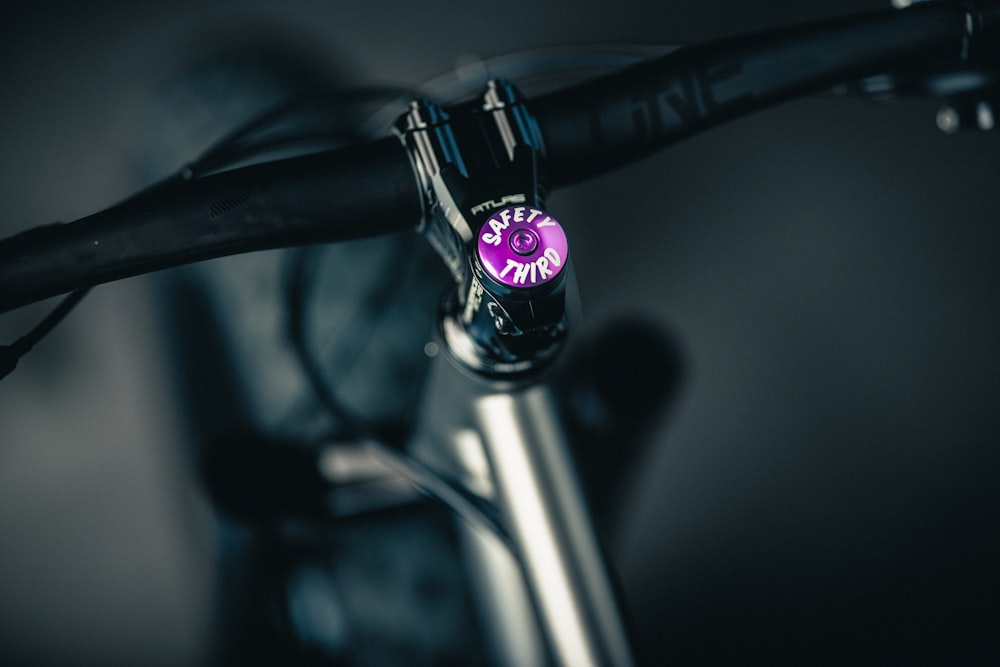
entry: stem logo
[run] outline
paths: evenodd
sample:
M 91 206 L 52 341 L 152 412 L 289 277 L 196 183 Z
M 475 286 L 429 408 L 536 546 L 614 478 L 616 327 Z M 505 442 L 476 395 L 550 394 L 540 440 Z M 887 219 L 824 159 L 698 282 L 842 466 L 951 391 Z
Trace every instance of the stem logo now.
M 474 215 L 488 211 L 497 209 L 512 204 L 520 204 L 526 202 L 526 196 L 523 194 L 515 194 L 507 195 L 498 200 L 489 200 L 476 205 L 471 208 L 471 213 Z

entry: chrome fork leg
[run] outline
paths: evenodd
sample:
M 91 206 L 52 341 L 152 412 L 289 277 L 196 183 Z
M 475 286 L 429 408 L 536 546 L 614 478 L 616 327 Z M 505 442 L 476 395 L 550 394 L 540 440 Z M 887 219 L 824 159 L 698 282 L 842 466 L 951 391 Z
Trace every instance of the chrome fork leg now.
M 483 626 L 497 662 L 503 665 L 536 665 L 551 662 L 565 667 L 633 665 L 633 657 L 618 602 L 569 453 L 569 448 L 553 397 L 543 384 L 506 391 L 458 371 L 446 360 L 438 358 L 428 389 L 427 422 L 412 454 L 496 506 L 508 533 L 506 541 L 470 526 L 462 532 Z

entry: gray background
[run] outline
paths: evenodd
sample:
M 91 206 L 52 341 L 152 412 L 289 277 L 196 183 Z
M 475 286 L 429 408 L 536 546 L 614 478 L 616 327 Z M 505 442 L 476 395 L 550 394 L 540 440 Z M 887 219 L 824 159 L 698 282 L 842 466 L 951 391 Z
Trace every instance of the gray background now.
M 685 381 L 623 503 L 610 546 L 641 641 L 676 662 L 880 662 L 890 657 L 929 662 L 997 655 L 998 455 L 998 231 L 1000 155 L 996 135 L 943 136 L 934 129 L 935 103 L 911 102 L 888 106 L 812 98 L 738 121 L 615 174 L 558 194 L 549 203 L 571 231 L 590 326 L 637 311 L 668 327 L 685 361 Z M 0 386 L 0 653 L 28 662 L 184 664 L 198 661 L 208 635 L 212 577 L 211 523 L 186 471 L 175 400 L 147 280 L 135 280 L 100 288 Z M 129 194 L 140 183 L 133 164 L 137 144 L 150 138 L 148 102 L 186 56 L 265 33 L 273 40 L 292 40 L 322 63 L 362 80 L 413 84 L 467 59 L 554 43 L 686 43 L 853 10 L 882 7 L 882 2 L 662 2 L 498 3 L 441 1 L 433 3 L 215 2 L 8 3 L 0 32 L 0 228 L 5 235 L 38 223 L 79 218 Z M 0 318 L 4 343 L 27 329 L 45 310 L 25 309 Z M 625 230 L 633 243 L 613 242 Z

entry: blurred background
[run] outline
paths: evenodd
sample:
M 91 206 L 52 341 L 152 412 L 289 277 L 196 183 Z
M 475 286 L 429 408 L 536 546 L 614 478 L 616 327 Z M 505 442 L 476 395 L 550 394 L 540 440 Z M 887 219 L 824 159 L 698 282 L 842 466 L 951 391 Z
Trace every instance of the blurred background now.
M 1000 143 L 995 133 L 944 135 L 935 129 L 936 102 L 877 104 L 813 97 L 740 120 L 617 173 L 555 194 L 548 205 L 570 231 L 590 331 L 622 317 L 644 317 L 665 329 L 683 364 L 682 382 L 613 513 L 606 539 L 639 640 L 663 663 L 994 663 L 999 658 L 1000 528 L 1000 321 L 995 289 L 1000 285 Z M 6 664 L 200 664 L 211 637 L 216 556 L 210 513 L 189 471 L 188 451 L 164 331 L 150 278 L 101 286 L 0 385 L 0 655 Z M 0 30 L 0 228 L 4 236 L 37 224 L 82 217 L 126 197 L 152 176 L 137 166 L 148 150 L 171 140 L 155 104 L 178 71 L 209 55 L 258 43 L 307 55 L 324 74 L 350 82 L 413 85 L 476 59 L 547 45 L 684 44 L 889 4 L 856 0 L 835 3 L 627 0 L 572 3 L 440 1 L 422 6 L 404 2 L 155 2 L 8 3 Z M 47 312 L 50 304 L 9 313 L 0 319 L 1 343 L 11 342 Z M 610 231 L 626 230 L 632 245 L 609 242 Z

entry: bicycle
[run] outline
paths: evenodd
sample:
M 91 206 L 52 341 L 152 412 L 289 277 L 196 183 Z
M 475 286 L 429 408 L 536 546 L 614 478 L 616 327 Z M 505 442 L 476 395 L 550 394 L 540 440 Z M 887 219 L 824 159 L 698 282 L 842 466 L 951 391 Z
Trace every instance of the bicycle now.
M 488 201 L 493 202 L 494 200 L 490 199 L 492 200 L 488 200 Z M 702 102 L 704 103 L 706 100 L 703 99 Z M 651 119 L 653 117 L 651 116 L 647 117 Z M 484 202 L 482 203 L 485 203 L 485 199 Z M 502 219 L 501 222 L 503 222 Z M 536 268 L 538 268 L 537 266 Z

